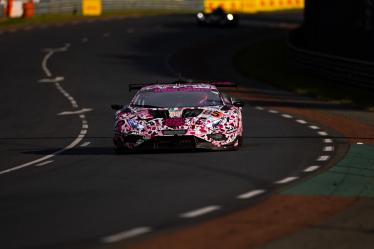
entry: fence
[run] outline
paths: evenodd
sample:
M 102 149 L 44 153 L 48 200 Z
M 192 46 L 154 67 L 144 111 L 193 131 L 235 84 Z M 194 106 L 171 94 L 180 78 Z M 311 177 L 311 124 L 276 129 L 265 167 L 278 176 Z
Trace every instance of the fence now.
M 291 32 L 288 48 L 291 59 L 295 66 L 321 76 L 350 86 L 363 88 L 374 92 L 374 63 L 331 55 L 323 53 L 311 51 L 297 47 L 292 38 L 292 34 Z
M 204 0 L 204 12 L 210 12 L 219 6 L 226 10 L 231 12 L 246 13 L 251 13 L 271 11 L 285 10 L 294 9 L 304 9 L 304 0 Z
M 102 8 L 104 12 L 112 11 L 129 10 L 160 10 L 183 11 L 191 11 L 195 12 L 202 9 L 203 5 L 202 0 L 136 0 L 102 0 Z M 46 14 L 69 13 L 81 13 L 82 9 L 82 0 L 41 0 L 39 4 L 35 4 L 35 14 L 38 15 Z

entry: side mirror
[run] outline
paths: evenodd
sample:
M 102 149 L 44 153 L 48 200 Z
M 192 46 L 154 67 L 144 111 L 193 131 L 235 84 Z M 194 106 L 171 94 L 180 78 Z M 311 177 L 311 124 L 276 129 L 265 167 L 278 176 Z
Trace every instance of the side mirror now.
M 245 105 L 246 104 L 242 101 L 236 101 L 232 104 L 236 107 L 244 107 Z
M 117 111 L 122 109 L 123 107 L 123 105 L 116 104 L 112 104 L 111 107 L 113 110 Z

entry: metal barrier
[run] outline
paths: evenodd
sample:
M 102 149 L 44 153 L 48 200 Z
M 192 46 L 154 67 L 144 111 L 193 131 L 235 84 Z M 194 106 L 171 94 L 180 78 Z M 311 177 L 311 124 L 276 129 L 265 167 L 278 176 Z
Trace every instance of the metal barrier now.
M 48 0 L 50 1 L 42 1 L 39 3 L 35 4 L 35 15 L 51 14 L 68 13 L 76 14 L 81 13 L 81 9 L 82 1 L 80 0 L 62 0 L 58 1 L 52 0 Z
M 0 3 L 0 18 L 4 17 L 5 15 L 4 16 L 5 12 L 4 14 L 5 9 L 4 11 L 4 5 L 1 5 Z
M 202 0 L 136 0 L 102 0 L 102 6 L 103 12 L 113 11 L 130 10 L 164 10 L 187 11 L 193 11 L 193 12 L 201 10 L 203 6 Z M 82 0 L 45 0 L 35 5 L 35 15 L 49 14 L 66 13 L 80 14 L 82 9 Z
M 289 39 L 288 48 L 291 59 L 295 66 L 301 68 L 318 75 L 350 86 L 363 88 L 374 92 L 374 63 L 365 61 L 348 58 L 326 54 L 324 53 L 307 50 L 296 46 L 292 39 Z

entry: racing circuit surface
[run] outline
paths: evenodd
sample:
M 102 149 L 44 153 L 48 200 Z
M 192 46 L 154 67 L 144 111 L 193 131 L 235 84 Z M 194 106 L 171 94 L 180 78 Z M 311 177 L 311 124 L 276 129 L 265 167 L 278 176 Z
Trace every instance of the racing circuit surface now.
M 191 15 L 108 20 L 57 27 L 36 28 L 28 31 L 8 32 L 0 35 L 1 100 L 0 113 L 0 247 L 8 249 L 19 248 L 83 248 L 101 246 L 140 234 L 183 226 L 248 206 L 295 179 L 290 178 L 315 163 L 325 145 L 323 130 L 319 134 L 296 117 L 260 110 L 255 103 L 249 103 L 244 109 L 244 144 L 240 151 L 218 152 L 174 152 L 115 155 L 112 143 L 113 115 L 110 104 L 125 104 L 131 99 L 127 84 L 161 81 L 172 81 L 180 76 L 202 80 L 224 80 L 237 82 L 242 87 L 250 87 L 282 95 L 286 94 L 243 78 L 234 71 L 231 65 L 231 56 L 236 47 L 284 31 L 278 29 L 275 20 L 268 24 L 263 21 L 251 25 L 251 20 L 244 20 L 243 25 L 236 29 L 198 28 Z M 328 158 L 336 156 L 346 148 L 336 144 L 334 151 L 327 152 Z M 256 198 L 237 198 L 245 193 Z

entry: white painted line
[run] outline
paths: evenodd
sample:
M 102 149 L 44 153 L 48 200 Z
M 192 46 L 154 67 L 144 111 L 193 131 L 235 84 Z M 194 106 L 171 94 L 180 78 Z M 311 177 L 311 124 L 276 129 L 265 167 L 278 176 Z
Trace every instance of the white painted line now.
M 293 118 L 293 116 L 288 114 L 282 114 L 281 116 L 285 118 L 289 118 L 289 119 Z
M 321 131 L 317 133 L 322 136 L 326 136 L 329 134 L 327 132 Z
M 293 181 L 299 178 L 300 177 L 287 177 L 285 178 L 275 182 L 275 184 L 285 184 Z
M 54 78 L 49 78 L 41 79 L 37 82 L 41 83 L 53 83 L 60 82 L 64 80 L 64 77 L 60 76 L 58 76 Z
M 74 108 L 78 108 L 78 105 L 76 101 L 71 101 L 71 103 Z
M 83 108 L 83 109 L 75 111 L 66 111 L 56 114 L 60 116 L 63 115 L 75 115 L 84 113 L 93 111 L 93 109 L 91 108 Z
M 357 142 L 357 145 L 363 145 L 365 143 L 361 142 Z
M 83 143 L 79 146 L 82 147 L 86 147 L 90 144 L 92 143 L 90 142 L 87 142 Z
M 81 114 L 83 115 L 79 115 L 79 116 L 81 119 L 85 119 L 85 115 Z
M 333 140 L 331 139 L 324 139 L 324 143 L 333 143 Z
M 264 108 L 260 106 L 256 106 L 255 109 L 260 110 L 264 110 Z
M 41 165 L 43 162 L 52 158 L 55 156 L 75 147 L 84 139 L 85 135 L 87 132 L 87 130 L 82 130 L 80 134 L 68 145 L 62 149 L 59 150 L 53 153 L 32 161 L 18 165 L 8 169 L 1 171 L 0 170 L 0 175 L 2 175 L 8 173 L 25 168 L 32 165 L 37 164 Z M 66 51 L 70 47 L 70 43 L 66 43 L 64 47 L 56 48 L 47 48 L 42 50 L 47 53 L 43 58 L 41 66 L 45 73 L 47 77 L 51 77 L 52 75 L 47 66 L 48 61 L 51 56 L 55 53 L 58 52 L 62 52 Z M 57 83 L 56 81 L 55 86 L 61 93 L 65 95 L 70 96 L 61 86 L 58 81 Z M 84 119 L 86 115 L 80 115 L 81 118 Z
M 276 110 L 270 110 L 267 112 L 275 114 L 280 113 Z
M 323 151 L 328 152 L 330 152 L 334 150 L 334 146 L 325 146 L 323 149 Z
M 101 239 L 101 242 L 104 243 L 114 243 L 119 241 L 128 239 L 132 238 L 148 233 L 152 231 L 153 230 L 149 227 L 137 227 L 139 228 L 134 228 L 130 230 L 126 231 L 116 234 L 105 237 Z
M 45 161 L 37 164 L 34 166 L 38 166 L 38 167 L 46 165 L 51 163 L 55 161 L 52 160 L 48 160 L 50 161 Z
M 303 120 L 299 119 L 301 120 L 297 120 L 295 121 L 301 124 L 306 124 L 308 123 L 304 120 Z
M 184 213 L 179 216 L 182 218 L 193 218 L 204 215 L 206 214 L 220 209 L 220 206 L 209 206 L 195 210 Z
M 79 144 L 85 136 L 83 135 L 79 135 L 74 141 L 64 148 L 53 153 L 49 155 L 43 157 L 26 163 L 10 168 L 6 170 L 0 171 L 0 175 L 8 173 L 24 168 L 41 162 L 49 159 L 55 156 L 64 152 L 65 151 L 73 148 Z
M 43 59 L 42 62 L 42 68 L 44 71 L 47 77 L 51 77 L 52 75 L 47 66 L 48 59 L 52 56 L 54 52 L 53 51 L 49 51 Z
M 256 196 L 260 195 L 266 192 L 266 190 L 260 189 L 256 190 L 250 191 L 249 192 L 242 194 L 237 197 L 239 199 L 247 199 L 252 198 Z
M 319 169 L 321 167 L 319 166 L 311 166 L 307 168 L 303 171 L 306 172 L 307 172 L 307 173 L 315 171 Z
M 318 157 L 317 161 L 326 161 L 330 159 L 330 156 L 326 155 L 324 155 L 319 157 Z
M 308 127 L 314 130 L 319 130 L 321 128 L 317 126 L 312 126 L 314 125 Z
M 82 124 L 82 129 L 88 129 L 88 124 Z
M 87 124 L 87 122 L 84 118 L 81 122 L 83 123 L 81 124 Z

